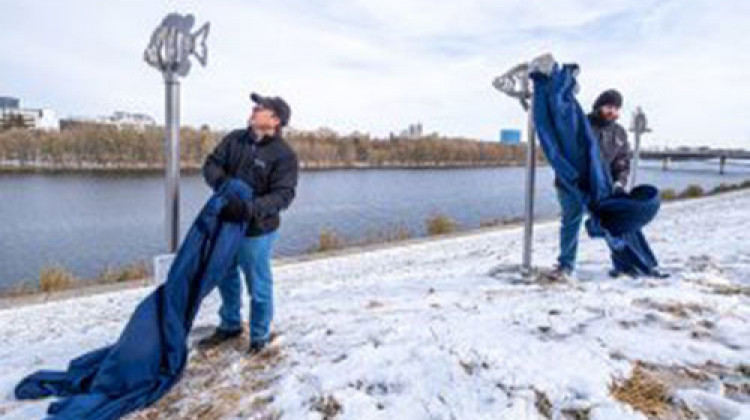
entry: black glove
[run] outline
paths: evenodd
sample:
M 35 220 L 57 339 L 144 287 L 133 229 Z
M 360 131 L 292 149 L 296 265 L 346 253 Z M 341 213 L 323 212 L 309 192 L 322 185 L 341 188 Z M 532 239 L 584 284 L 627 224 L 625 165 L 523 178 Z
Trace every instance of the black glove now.
M 221 189 L 220 188 L 221 186 L 231 178 L 227 176 L 221 176 L 215 183 L 215 190 Z
M 224 221 L 238 223 L 248 221 L 250 214 L 249 206 L 246 202 L 233 196 L 222 209 L 219 218 Z

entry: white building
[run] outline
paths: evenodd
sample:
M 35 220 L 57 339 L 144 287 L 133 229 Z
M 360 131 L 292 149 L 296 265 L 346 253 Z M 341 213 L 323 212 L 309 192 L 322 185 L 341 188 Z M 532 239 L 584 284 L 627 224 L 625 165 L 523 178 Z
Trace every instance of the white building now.
M 20 102 L 17 98 L 5 97 L 0 97 L 0 127 L 13 127 L 46 130 L 59 130 L 60 126 L 59 121 L 54 111 L 50 109 L 42 109 L 24 108 L 20 107 Z
M 147 127 L 152 127 L 156 125 L 156 121 L 149 115 L 142 113 L 133 113 L 122 111 L 116 111 L 109 117 L 105 117 L 109 119 L 110 123 L 115 125 L 119 128 L 126 128 L 144 129 Z
M 123 111 L 115 111 L 112 115 L 108 116 L 94 117 L 71 117 L 61 120 L 61 128 L 68 129 L 78 127 L 96 125 L 113 126 L 119 129 L 128 128 L 141 131 L 149 127 L 157 126 L 155 120 L 149 115 L 141 113 L 134 113 Z

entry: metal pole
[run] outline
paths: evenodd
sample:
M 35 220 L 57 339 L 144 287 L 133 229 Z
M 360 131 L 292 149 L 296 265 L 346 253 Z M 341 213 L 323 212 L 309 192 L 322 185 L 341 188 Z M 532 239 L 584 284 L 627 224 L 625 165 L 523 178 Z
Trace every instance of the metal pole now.
M 196 18 L 191 14 L 183 15 L 172 13 L 165 17 L 153 33 L 143 56 L 144 61 L 162 73 L 165 83 L 165 136 L 164 141 L 166 186 L 165 195 L 165 220 L 168 251 L 173 254 L 179 245 L 179 188 L 180 154 L 180 88 L 179 77 L 186 77 L 191 67 L 190 56 L 194 56 L 202 66 L 207 64 L 207 49 L 206 40 L 210 26 L 207 22 L 195 32 L 191 33 Z
M 631 187 L 636 185 L 637 179 L 637 173 L 639 164 L 641 135 L 651 131 L 648 125 L 647 119 L 645 114 L 639 105 L 633 115 L 630 132 L 631 130 L 634 134 L 635 138 L 635 145 L 633 159 L 633 163 L 631 172 L 630 183 Z
M 527 136 L 527 149 L 525 199 L 524 236 L 522 263 L 521 270 L 523 275 L 530 275 L 532 272 L 532 245 L 533 239 L 534 205 L 535 178 L 536 160 L 536 152 L 535 127 L 533 117 L 533 106 L 528 107 Z M 528 76 L 524 77 L 525 91 L 528 92 Z
M 179 241 L 179 188 L 180 166 L 180 122 L 179 118 L 180 88 L 179 81 L 173 72 L 165 73 L 165 92 L 166 96 L 165 123 L 165 154 L 166 162 L 165 166 L 166 186 L 166 209 L 165 213 L 166 235 L 169 253 L 176 252 Z
M 521 265 L 520 270 L 523 276 L 533 275 L 532 261 L 534 210 L 534 199 L 536 168 L 536 136 L 533 112 L 532 89 L 529 75 L 533 72 L 537 72 L 549 75 L 554 69 L 556 64 L 554 58 L 551 54 L 543 54 L 526 63 L 519 64 L 494 79 L 493 84 L 495 88 L 511 97 L 519 100 L 523 108 L 527 113 L 527 149 L 524 210 L 524 233 Z
M 638 129 L 635 133 L 635 145 L 633 161 L 632 170 L 632 178 L 630 184 L 631 188 L 636 185 L 637 179 L 637 174 L 639 162 L 640 148 L 641 133 Z

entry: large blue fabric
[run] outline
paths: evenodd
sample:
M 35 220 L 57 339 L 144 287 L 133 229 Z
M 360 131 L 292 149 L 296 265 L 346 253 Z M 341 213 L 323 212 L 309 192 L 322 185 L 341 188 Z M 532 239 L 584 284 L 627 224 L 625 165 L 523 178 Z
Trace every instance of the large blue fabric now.
M 638 275 L 651 275 L 658 263 L 641 230 L 646 225 L 657 215 L 660 205 L 660 195 L 658 189 L 650 185 L 638 185 L 628 194 L 613 195 L 613 182 L 607 165 L 603 160 L 598 141 L 589 124 L 588 119 L 575 98 L 577 65 L 555 66 L 550 74 L 536 72 L 531 75 L 534 87 L 533 102 L 533 116 L 541 146 L 559 181 L 560 188 L 575 196 L 585 205 L 589 212 L 586 228 L 590 236 L 604 238 L 609 246 L 614 267 L 618 271 Z
M 51 404 L 48 409 L 49 419 L 64 420 L 101 420 L 114 419 L 155 402 L 176 383 L 186 364 L 187 356 L 186 340 L 197 312 L 203 299 L 227 273 L 243 238 L 246 227 L 246 223 L 222 223 L 217 216 L 231 195 L 247 200 L 252 197 L 252 190 L 241 181 L 233 179 L 221 186 L 205 205 L 190 228 L 176 255 L 165 282 L 157 288 L 139 304 L 118 340 L 115 344 L 85 354 L 71 361 L 67 371 L 39 371 L 22 380 L 15 389 L 16 398 L 29 399 L 55 395 L 63 398 Z

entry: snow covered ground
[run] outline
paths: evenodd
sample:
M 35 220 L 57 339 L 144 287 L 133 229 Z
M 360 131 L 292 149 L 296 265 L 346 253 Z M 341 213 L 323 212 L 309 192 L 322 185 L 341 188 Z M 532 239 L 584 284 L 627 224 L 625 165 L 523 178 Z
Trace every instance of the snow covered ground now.
M 646 233 L 670 278 L 666 280 L 608 279 L 608 253 L 604 242 L 582 239 L 577 280 L 562 284 L 523 283 L 512 268 L 520 261 L 521 229 L 498 230 L 277 267 L 277 344 L 265 354 L 249 359 L 244 354 L 246 340 L 205 351 L 194 350 L 183 380 L 155 406 L 131 415 L 130 419 L 197 418 L 486 419 L 646 419 L 642 412 L 612 397 L 613 389 L 624 400 L 646 400 L 641 408 L 660 418 L 750 419 L 750 193 L 742 192 L 667 205 Z M 72 357 L 114 341 L 137 303 L 150 291 L 144 288 L 0 311 L 0 417 L 16 419 L 41 418 L 49 401 L 23 402 L 13 400 L 12 388 L 23 376 L 39 368 L 63 368 Z M 557 253 L 557 223 L 546 223 L 536 226 L 535 263 L 551 267 Z M 206 335 L 217 322 L 218 299 L 215 293 L 204 303 L 192 337 Z

